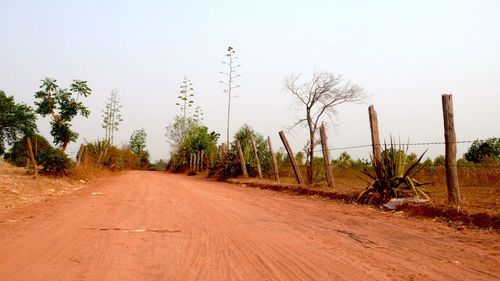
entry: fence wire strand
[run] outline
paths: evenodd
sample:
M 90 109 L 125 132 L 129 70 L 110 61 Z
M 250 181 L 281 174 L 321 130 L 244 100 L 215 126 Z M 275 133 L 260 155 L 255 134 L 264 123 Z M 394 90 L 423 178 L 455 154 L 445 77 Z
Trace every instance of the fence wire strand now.
M 449 143 L 461 144 L 466 143 L 472 143 L 475 141 L 473 140 L 466 140 L 468 141 L 447 142 L 428 142 L 408 143 L 391 143 L 395 146 L 415 146 L 434 145 L 441 145 Z M 328 149 L 332 151 L 345 150 L 351 149 L 366 148 L 371 147 L 374 145 L 370 144 L 367 144 L 363 145 L 352 146 L 340 147 L 331 147 Z M 381 146 L 390 145 L 390 143 L 382 143 L 378 145 Z M 320 149 L 318 150 L 313 151 L 315 152 L 321 152 L 324 150 Z

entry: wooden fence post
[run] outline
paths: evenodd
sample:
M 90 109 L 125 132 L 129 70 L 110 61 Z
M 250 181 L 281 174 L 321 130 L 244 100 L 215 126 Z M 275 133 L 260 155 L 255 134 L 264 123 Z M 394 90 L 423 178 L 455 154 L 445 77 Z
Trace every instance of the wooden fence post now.
M 36 178 L 38 176 L 37 165 L 34 155 L 32 147 L 32 143 L 31 142 L 30 137 L 27 137 L 27 141 L 28 151 L 31 162 L 32 168 L 33 166 L 34 176 Z
M 445 146 L 445 163 L 446 175 L 448 194 L 448 201 L 458 206 L 461 200 L 459 186 L 457 170 L 456 153 L 457 153 L 456 142 L 456 136 L 454 124 L 453 106 L 452 95 L 450 94 L 442 94 L 442 101 L 444 124 Z
M 325 175 L 327 180 L 327 184 L 329 188 L 334 188 L 334 180 L 331 166 L 329 149 L 328 146 L 327 136 L 325 130 L 323 122 L 320 126 L 320 135 L 322 148 L 324 164 L 325 168 Z
M 248 176 L 248 174 L 245 161 L 241 147 L 240 143 L 237 139 L 236 142 L 238 153 L 240 159 L 241 167 L 243 175 L 243 177 L 247 178 Z
M 258 174 L 260 179 L 263 179 L 260 162 L 256 145 L 254 138 L 251 134 L 250 137 L 250 138 L 254 154 L 254 156 L 256 163 Z
M 380 162 L 381 159 L 381 148 L 379 136 L 378 121 L 377 114 L 373 105 L 369 105 L 369 116 L 371 133 L 372 145 L 373 154 L 373 158 Z
M 193 159 L 193 153 L 190 153 L 190 170 L 193 171 L 193 161 L 194 157 Z
M 198 159 L 197 154 L 195 151 L 193 154 L 193 168 L 194 172 L 197 172 L 197 167 Z
M 203 171 L 204 167 L 204 150 L 201 150 L 201 154 L 200 159 L 201 157 L 200 167 L 200 171 Z
M 279 135 L 284 145 L 287 152 L 293 168 L 298 183 L 300 184 L 304 184 L 301 174 L 294 155 L 288 142 L 282 130 L 281 132 L 280 130 Z
M 77 159 L 76 167 L 79 167 L 81 165 L 82 161 L 84 146 L 85 145 L 81 144 L 78 154 Z
M 278 165 L 277 161 L 276 156 L 274 153 L 271 140 L 269 136 L 268 137 L 268 142 L 269 150 L 271 155 L 272 163 L 273 161 L 274 174 L 275 181 L 279 183 L 279 174 Z

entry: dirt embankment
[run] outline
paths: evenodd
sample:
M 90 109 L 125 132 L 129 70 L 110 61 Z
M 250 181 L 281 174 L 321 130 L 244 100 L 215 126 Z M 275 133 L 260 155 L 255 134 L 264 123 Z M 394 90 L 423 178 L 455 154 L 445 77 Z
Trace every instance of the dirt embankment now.
M 462 210 L 442 204 L 434 204 L 433 202 L 424 204 L 405 204 L 397 210 L 403 212 L 407 216 L 412 217 L 419 216 L 417 217 L 429 218 L 446 223 L 453 227 L 461 228 L 464 226 L 500 231 L 500 216 L 482 212 L 478 212 L 472 213 L 465 210 Z M 346 203 L 355 203 L 358 194 L 353 192 L 349 193 L 339 193 L 332 191 L 311 189 L 307 187 L 295 184 L 282 184 L 264 180 L 246 179 L 229 179 L 229 183 L 237 184 L 244 187 L 251 187 L 271 190 L 306 196 L 314 196 L 332 200 L 340 201 Z

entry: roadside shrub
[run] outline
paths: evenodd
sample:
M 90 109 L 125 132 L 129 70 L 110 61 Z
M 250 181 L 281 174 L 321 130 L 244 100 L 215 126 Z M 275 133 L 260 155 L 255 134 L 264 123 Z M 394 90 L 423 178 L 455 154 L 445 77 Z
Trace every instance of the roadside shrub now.
M 224 181 L 230 178 L 236 178 L 242 175 L 241 165 L 239 159 L 237 155 L 234 151 L 230 151 L 221 159 L 217 160 L 215 166 L 209 168 L 208 175 L 214 177 L 220 181 Z
M 464 158 L 468 161 L 476 163 L 480 163 L 486 160 L 491 159 L 500 159 L 500 138 L 490 138 L 484 141 L 478 140 L 474 141 L 465 154 L 464 153 Z
M 418 158 L 414 160 L 407 167 L 408 161 L 407 157 L 408 146 L 399 145 L 397 148 L 391 139 L 390 147 L 385 146 L 381 156 L 380 161 L 372 156 L 372 167 L 373 171 L 364 170 L 364 174 L 373 179 L 368 187 L 358 195 L 358 201 L 365 203 L 370 203 L 375 201 L 379 202 L 383 202 L 389 199 L 393 198 L 410 197 L 408 196 L 419 197 L 429 199 L 428 195 L 423 192 L 419 187 L 425 184 L 416 180 L 414 177 L 424 166 L 420 164 L 425 152 Z
M 62 176 L 67 175 L 70 164 L 70 160 L 65 153 L 57 149 L 50 149 L 39 154 L 39 162 L 43 167 L 41 171 L 43 173 L 56 176 Z
M 98 140 L 84 145 L 84 153 L 77 153 L 83 155 L 81 160 L 84 165 L 88 165 L 107 168 L 113 171 L 117 170 L 132 169 L 137 169 L 141 167 L 141 161 L 140 157 L 132 152 L 128 146 L 124 146 L 119 148 L 110 144 L 106 141 Z

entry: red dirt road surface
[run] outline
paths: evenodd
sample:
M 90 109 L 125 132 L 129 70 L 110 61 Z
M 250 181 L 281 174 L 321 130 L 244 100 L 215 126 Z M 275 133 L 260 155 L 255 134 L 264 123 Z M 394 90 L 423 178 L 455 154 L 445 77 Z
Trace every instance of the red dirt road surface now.
M 258 280 L 500 280 L 500 235 L 471 229 L 457 230 L 430 220 L 400 217 L 396 214 L 380 212 L 365 206 L 358 206 L 208 181 L 202 179 L 156 172 L 144 172 L 132 171 L 119 176 L 107 178 L 78 192 L 16 210 L 0 215 L 0 280 Z

